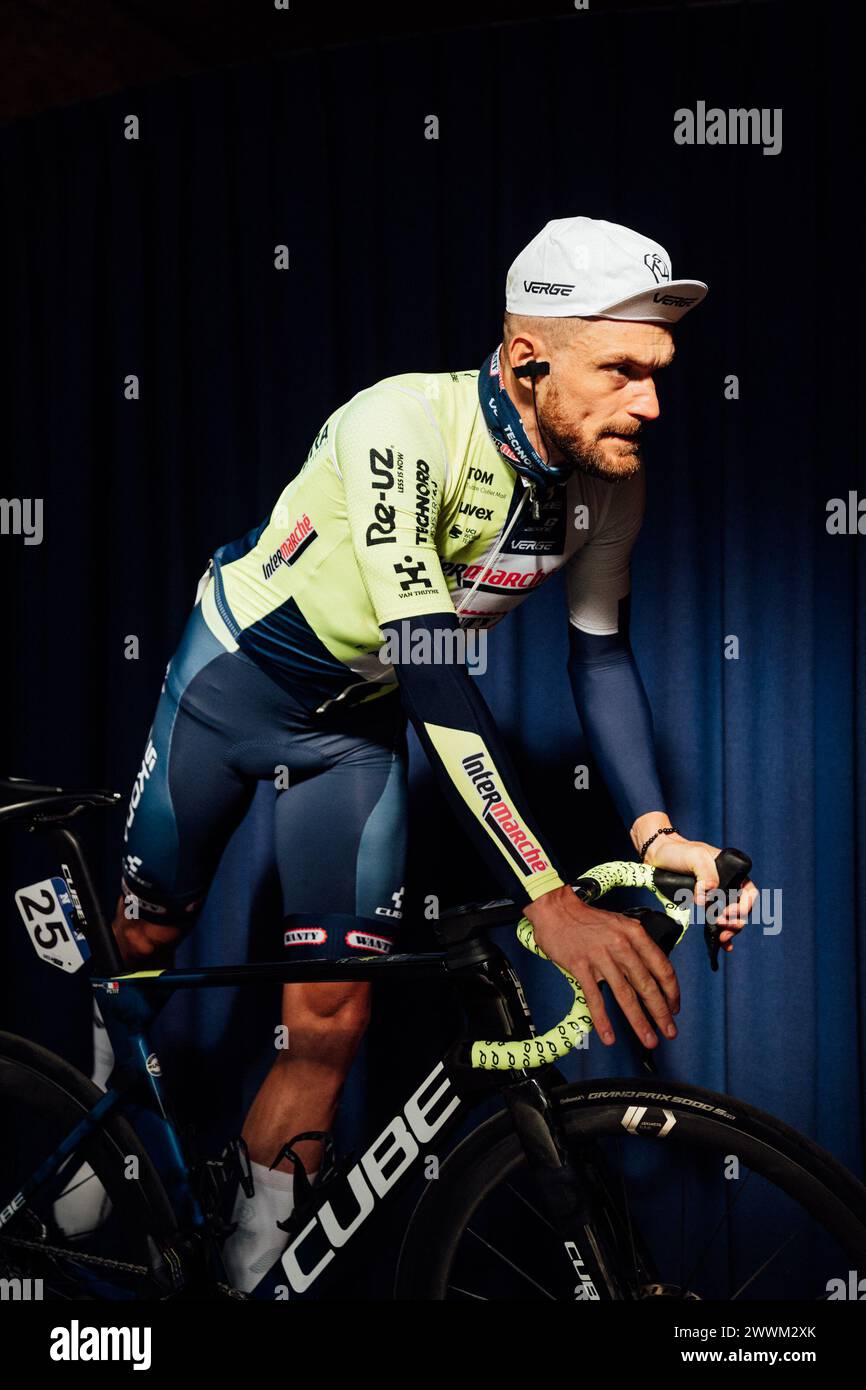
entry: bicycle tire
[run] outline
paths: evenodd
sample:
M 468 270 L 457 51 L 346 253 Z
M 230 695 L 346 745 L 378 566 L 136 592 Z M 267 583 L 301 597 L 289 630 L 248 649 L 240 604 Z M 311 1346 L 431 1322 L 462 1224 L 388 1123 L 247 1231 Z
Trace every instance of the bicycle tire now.
M 624 1112 L 643 1105 L 651 1113 L 662 1108 L 674 1113 L 679 1138 L 708 1149 L 716 1145 L 731 1153 L 735 1137 L 739 1154 L 816 1218 L 860 1268 L 866 1267 L 866 1186 L 825 1150 L 781 1121 L 741 1101 L 695 1086 L 664 1082 L 655 1084 L 631 1078 L 608 1078 L 552 1088 L 550 1093 L 568 1138 L 594 1139 L 623 1133 Z M 525 1162 L 520 1140 L 507 1111 L 501 1111 L 473 1130 L 442 1162 L 437 1181 L 430 1181 L 409 1219 L 398 1257 L 393 1297 L 403 1300 L 442 1300 L 448 1297 L 449 1277 L 459 1246 L 479 1205 Z
M 101 1128 L 78 1150 L 75 1162 L 88 1161 L 108 1195 L 122 1225 L 141 1257 L 149 1238 L 164 1247 L 169 1244 L 177 1229 L 176 1217 L 158 1173 L 131 1124 L 120 1113 L 108 1116 Z M 41 1046 L 19 1036 L 0 1032 L 0 1116 L 9 1103 L 29 1109 L 60 1142 L 105 1093 L 69 1063 Z M 14 1216 L 0 1232 L 0 1264 L 12 1258 L 17 1268 L 26 1267 L 27 1260 L 44 1263 L 46 1257 L 14 1247 L 11 1242 L 22 1234 L 20 1217 Z M 126 1176 L 128 1159 L 137 1159 L 137 1178 Z M 72 1284 L 66 1279 L 64 1297 L 75 1297 Z M 91 1295 L 82 1287 L 81 1299 Z

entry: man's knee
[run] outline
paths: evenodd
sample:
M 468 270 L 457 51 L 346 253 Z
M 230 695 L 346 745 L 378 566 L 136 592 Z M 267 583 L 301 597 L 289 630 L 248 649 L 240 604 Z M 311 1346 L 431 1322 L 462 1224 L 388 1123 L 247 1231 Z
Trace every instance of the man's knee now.
M 289 1029 L 301 1027 L 308 1029 L 355 1034 L 362 1034 L 370 1019 L 371 987 L 369 983 L 336 982 L 334 983 L 290 984 L 285 986 L 283 992 L 283 1022 Z

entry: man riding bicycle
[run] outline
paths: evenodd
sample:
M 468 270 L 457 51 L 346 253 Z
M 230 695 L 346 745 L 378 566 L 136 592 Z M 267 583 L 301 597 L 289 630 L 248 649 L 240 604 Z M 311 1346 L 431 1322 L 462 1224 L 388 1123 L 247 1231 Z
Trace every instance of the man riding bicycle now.
M 673 327 L 707 292 L 701 281 L 673 281 L 665 248 L 623 226 L 577 216 L 548 223 L 518 257 L 508 275 L 503 342 L 478 371 L 396 375 L 360 392 L 326 420 L 303 467 L 260 526 L 214 554 L 177 651 L 169 665 L 130 805 L 115 934 L 129 969 L 170 966 L 174 949 L 200 912 L 220 856 L 264 777 L 275 782 L 275 848 L 286 915 L 285 948 L 298 958 L 392 951 L 401 914 L 405 857 L 406 717 L 410 719 L 465 834 L 530 919 L 542 950 L 581 982 L 595 1026 L 607 1046 L 615 1037 L 597 982 L 605 980 L 643 1045 L 656 1046 L 652 1022 L 673 1038 L 680 994 L 671 962 L 635 919 L 583 905 L 566 884 L 537 829 L 491 713 L 463 662 L 431 659 L 468 629 L 488 629 L 564 565 L 567 574 L 571 686 L 586 737 L 640 858 L 697 877 L 697 902 L 716 885 L 716 846 L 678 834 L 666 813 L 654 753 L 651 713 L 628 639 L 629 556 L 643 516 L 642 433 L 660 413 L 653 376 L 674 359 Z M 288 1239 L 275 1227 L 291 1210 L 293 1178 L 286 1160 L 269 1169 L 289 1135 L 330 1129 L 344 1082 L 369 1018 L 369 984 L 285 985 L 282 1010 L 291 1045 L 279 1053 L 243 1124 L 256 1184 L 253 1198 L 238 1192 L 226 1260 L 237 1287 L 251 1288 Z M 721 917 L 725 950 L 747 916 L 758 891 L 751 882 Z M 304 1139 L 297 1152 L 315 1172 L 322 1145 Z

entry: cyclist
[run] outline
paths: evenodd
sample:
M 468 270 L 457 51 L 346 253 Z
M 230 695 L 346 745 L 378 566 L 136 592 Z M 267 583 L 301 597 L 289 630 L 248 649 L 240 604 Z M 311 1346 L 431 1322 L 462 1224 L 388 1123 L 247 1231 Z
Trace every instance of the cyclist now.
M 697 876 L 697 901 L 716 884 L 716 846 L 678 834 L 666 813 L 654 753 L 651 713 L 628 640 L 629 556 L 643 515 L 642 433 L 659 414 L 654 378 L 674 357 L 673 326 L 707 294 L 702 281 L 673 280 L 665 248 L 632 230 L 605 221 L 576 217 L 549 222 L 516 259 L 508 275 L 503 341 L 478 371 L 394 376 L 360 392 L 326 420 L 303 467 L 260 526 L 214 554 L 177 652 L 169 664 L 130 805 L 115 934 L 130 968 L 164 966 L 200 911 L 221 853 L 263 777 L 275 782 L 274 829 L 287 922 L 285 948 L 298 957 L 391 951 L 401 915 L 406 819 L 406 714 L 411 721 L 465 833 L 531 919 L 541 948 L 580 980 L 601 1041 L 615 1041 L 597 982 L 605 979 L 642 1043 L 658 1042 L 651 1021 L 673 1038 L 679 997 L 675 970 L 637 921 L 583 905 L 567 887 L 532 817 L 495 723 L 460 654 L 468 630 L 490 628 L 561 567 L 567 571 L 571 686 L 588 740 L 640 858 Z M 226 1245 L 230 1274 L 240 1288 L 252 1288 L 288 1240 L 274 1225 L 291 1210 L 294 1178 L 287 1161 L 269 1168 L 288 1135 L 330 1129 L 344 1081 L 368 1020 L 370 986 L 361 984 L 286 985 L 282 1010 L 291 1045 L 278 1055 L 243 1125 L 256 1183 L 252 1199 L 239 1191 L 234 1214 L 239 1229 Z M 751 882 L 724 915 L 725 950 L 747 915 L 757 891 Z M 307 1139 L 296 1150 L 314 1178 L 322 1146 Z M 102 1082 L 111 1051 L 101 1046 Z

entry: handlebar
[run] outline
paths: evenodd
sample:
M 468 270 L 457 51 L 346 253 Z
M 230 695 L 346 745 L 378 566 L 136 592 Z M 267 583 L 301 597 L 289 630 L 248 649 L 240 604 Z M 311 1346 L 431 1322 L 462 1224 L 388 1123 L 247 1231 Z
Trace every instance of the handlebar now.
M 647 889 L 655 895 L 674 929 L 665 932 L 657 929 L 649 932 L 667 954 L 680 942 L 689 924 L 689 908 L 675 900 L 678 893 L 694 894 L 696 876 L 629 861 L 614 861 L 593 867 L 582 875 L 573 886 L 574 892 L 590 905 L 614 888 L 629 887 Z M 575 993 L 573 1003 L 562 1020 L 544 1033 L 530 1038 L 505 1041 L 477 1041 L 471 1044 L 470 1055 L 472 1068 L 494 1071 L 533 1069 L 559 1061 L 579 1044 L 581 1036 L 592 1028 L 593 1024 L 581 985 L 566 969 L 556 965 Z M 751 859 L 739 851 L 725 848 L 716 858 L 720 890 L 725 892 L 742 887 L 751 869 Z M 521 945 L 543 960 L 550 960 L 535 940 L 532 924 L 524 916 L 517 925 L 517 935 Z M 717 971 L 720 926 L 707 923 L 703 929 L 712 969 Z M 661 918 L 662 914 L 650 912 L 649 917 Z M 662 928 L 669 924 L 662 919 Z

